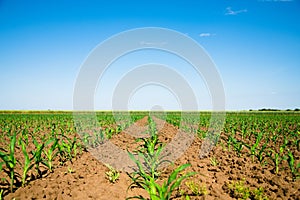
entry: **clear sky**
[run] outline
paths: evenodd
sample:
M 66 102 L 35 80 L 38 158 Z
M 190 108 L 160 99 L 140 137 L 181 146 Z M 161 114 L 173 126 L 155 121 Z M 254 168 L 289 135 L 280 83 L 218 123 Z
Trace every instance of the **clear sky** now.
M 300 0 L 225 0 L 145 1 L 141 0 L 123 1 L 112 0 L 108 1 L 62 0 L 0 0 L 0 110 L 44 109 L 61 110 L 71 110 L 73 106 L 73 95 L 74 85 L 82 63 L 93 49 L 100 43 L 113 35 L 133 28 L 152 27 L 161 27 L 175 30 L 187 35 L 199 43 L 207 52 L 213 60 L 222 78 L 225 90 L 227 110 L 235 110 L 269 108 L 276 108 L 283 109 L 300 107 Z M 177 57 L 169 54 L 155 51 L 145 51 L 125 56 L 118 60 L 100 81 L 98 89 L 95 94 L 95 109 L 111 109 L 109 105 L 114 86 L 122 76 L 122 69 L 144 63 L 155 62 L 167 63 L 186 77 L 194 90 L 199 102 L 199 109 L 211 109 L 209 94 L 202 79 L 188 72 L 190 67 Z M 129 101 L 129 109 L 148 109 L 155 105 L 160 105 L 166 109 L 178 109 L 176 99 L 168 90 L 157 86 L 146 86 L 135 93 Z

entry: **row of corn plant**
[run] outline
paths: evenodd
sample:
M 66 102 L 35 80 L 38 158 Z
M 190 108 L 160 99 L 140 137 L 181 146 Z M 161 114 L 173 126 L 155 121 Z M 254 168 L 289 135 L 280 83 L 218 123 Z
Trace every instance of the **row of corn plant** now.
M 299 160 L 295 160 L 295 154 L 299 148 L 298 146 L 300 137 L 299 132 L 299 114 L 269 113 L 246 113 L 234 113 L 227 115 L 226 123 L 224 129 L 227 140 L 227 146 L 229 150 L 232 148 L 237 152 L 238 156 L 242 156 L 243 147 L 246 147 L 247 151 L 243 151 L 247 156 L 250 155 L 254 163 L 255 159 L 263 165 L 270 164 L 274 165 L 274 173 L 278 174 L 281 168 L 286 169 L 284 168 L 288 167 L 294 179 L 299 178 L 299 168 L 300 164 Z M 288 162 L 288 166 L 282 164 Z
M 137 154 L 138 158 L 132 153 L 128 151 L 129 157 L 133 160 L 137 167 L 136 171 L 130 174 L 128 174 L 132 181 L 128 188 L 128 190 L 135 187 L 143 188 L 148 194 L 151 200 L 169 200 L 174 191 L 180 187 L 182 181 L 195 174 L 194 172 L 190 172 L 183 175 L 179 176 L 190 164 L 184 164 L 175 169 L 162 184 L 158 184 L 156 180 L 160 177 L 159 166 L 164 162 L 170 162 L 164 159 L 161 155 L 164 145 L 159 141 L 157 132 L 156 125 L 152 118 L 149 115 L 148 120 L 149 125 L 148 132 L 150 137 L 138 139 L 137 142 L 143 142 L 137 150 Z M 130 197 L 126 199 L 147 199 L 141 195 Z
M 0 171 L 2 171 L 2 175 L 1 179 L 7 181 L 9 186 L 9 192 L 14 192 L 14 190 L 20 186 L 25 186 L 30 181 L 42 177 L 46 169 L 51 173 L 54 168 L 53 164 L 55 160 L 64 160 L 64 162 L 70 159 L 69 157 L 75 157 L 79 152 L 80 141 L 75 136 L 73 140 L 70 138 L 72 128 L 71 129 L 72 123 L 66 122 L 67 123 L 59 121 L 65 118 L 61 116 L 57 119 L 51 116 L 35 115 L 28 115 L 28 119 L 24 118 L 24 114 L 20 115 L 13 114 L 8 116 L 2 121 L 11 123 L 5 126 L 6 128 L 0 130 L 3 138 L 0 148 Z M 47 125 L 47 129 L 41 125 L 45 125 L 43 120 L 49 121 L 51 125 Z M 6 189 L 4 189 L 1 195 L 6 195 L 7 193 Z M 40 134 L 45 130 L 50 134 Z M 64 132 L 60 131 L 65 125 Z M 55 126 L 55 123 L 60 124 L 60 126 Z M 41 121 L 32 120 L 36 118 Z M 65 133 L 67 129 L 69 132 Z
M 86 138 L 77 136 L 76 133 L 81 130 L 93 130 L 83 123 L 76 127 L 73 121 L 73 114 L 70 112 L 44 112 L 34 111 L 32 112 L 2 112 L 0 115 L 0 164 L 1 180 L 5 180 L 9 186 L 9 192 L 12 192 L 20 186 L 25 186 L 28 182 L 41 177 L 48 172 L 52 172 L 57 167 L 53 164 L 59 162 L 62 166 L 65 162 L 74 160 L 86 147 L 84 144 Z M 132 116 L 130 122 L 123 120 L 121 114 L 119 119 L 122 123 L 115 126 L 110 126 L 116 122 L 112 112 L 97 112 L 97 123 L 92 125 L 95 127 L 100 126 L 105 128 L 95 131 L 88 138 L 88 146 L 95 147 L 100 144 L 105 140 L 120 132 L 127 127 L 135 120 L 141 119 L 146 114 L 142 112 Z M 2 195 L 6 195 L 8 191 L 5 188 L 4 191 L 1 190 Z

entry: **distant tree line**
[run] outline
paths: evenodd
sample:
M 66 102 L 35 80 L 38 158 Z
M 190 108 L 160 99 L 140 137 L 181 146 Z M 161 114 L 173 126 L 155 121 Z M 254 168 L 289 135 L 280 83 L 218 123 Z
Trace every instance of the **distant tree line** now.
M 251 109 L 248 111 L 283 111 L 285 110 L 275 109 L 267 108 L 264 108 L 256 110 Z M 296 109 L 287 109 L 284 111 L 300 111 L 300 109 L 298 108 L 294 108 Z

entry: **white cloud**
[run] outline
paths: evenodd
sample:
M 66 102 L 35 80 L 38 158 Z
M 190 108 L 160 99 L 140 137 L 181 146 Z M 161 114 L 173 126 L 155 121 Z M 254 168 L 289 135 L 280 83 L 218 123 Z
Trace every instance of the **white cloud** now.
M 226 10 L 225 16 L 226 15 L 236 15 L 242 13 L 246 13 L 247 11 L 247 9 L 237 10 L 236 11 L 232 10 L 232 8 L 231 7 L 227 7 Z
M 146 46 L 163 46 L 167 44 L 167 42 L 154 42 L 140 41 L 140 44 Z
M 212 35 L 209 33 L 202 33 L 198 36 L 203 37 L 208 37 Z
M 205 33 L 200 33 L 199 36 L 202 37 L 208 37 L 216 35 L 217 34 Z

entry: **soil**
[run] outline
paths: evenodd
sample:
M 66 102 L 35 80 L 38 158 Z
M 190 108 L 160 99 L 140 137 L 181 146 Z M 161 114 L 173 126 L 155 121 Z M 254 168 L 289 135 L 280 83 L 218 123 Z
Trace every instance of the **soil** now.
M 265 195 L 270 199 L 300 199 L 300 181 L 292 179 L 289 171 L 285 170 L 281 170 L 279 174 L 275 174 L 272 166 L 269 165 L 263 166 L 258 162 L 252 160 L 250 156 L 244 156 L 239 157 L 234 151 L 230 151 L 220 144 L 224 143 L 225 138 L 221 137 L 217 146 L 210 151 L 208 156 L 200 159 L 199 152 L 203 141 L 196 136 L 190 146 L 184 143 L 187 150 L 175 161 L 173 165 L 169 165 L 162 169 L 162 174 L 158 181 L 160 184 L 178 166 L 185 163 L 189 163 L 192 165 L 186 170 L 197 172 L 197 174 L 188 180 L 199 184 L 206 190 L 206 194 L 194 195 L 186 186 L 184 181 L 180 189 L 189 194 L 191 199 L 205 199 L 209 200 L 216 199 L 235 199 L 228 186 L 232 181 L 240 181 L 244 180 L 244 184 L 251 189 L 262 187 Z M 74 160 L 54 169 L 52 173 L 48 172 L 44 174 L 42 178 L 30 181 L 28 185 L 19 188 L 13 193 L 9 193 L 5 189 L 4 199 L 70 199 L 98 199 L 103 200 L 114 199 L 118 200 L 137 195 L 147 196 L 144 190 L 137 188 L 127 190 L 131 182 L 126 172 L 121 171 L 119 180 L 115 183 L 111 183 L 106 179 L 105 172 L 109 171 L 107 167 L 94 156 L 96 152 L 87 152 L 85 151 Z M 147 122 L 147 118 L 145 117 L 118 135 L 114 135 L 110 141 L 122 150 L 127 150 L 131 151 L 137 147 L 135 140 L 135 134 L 146 130 Z M 159 132 L 159 140 L 167 144 L 174 141 L 175 146 L 181 142 L 183 138 L 172 139 L 180 134 L 178 128 L 161 120 L 154 118 Z M 184 199 L 178 192 L 173 193 L 173 199 Z M 175 149 L 170 148 L 170 152 L 174 153 Z M 215 166 L 212 162 L 212 159 L 216 160 Z

